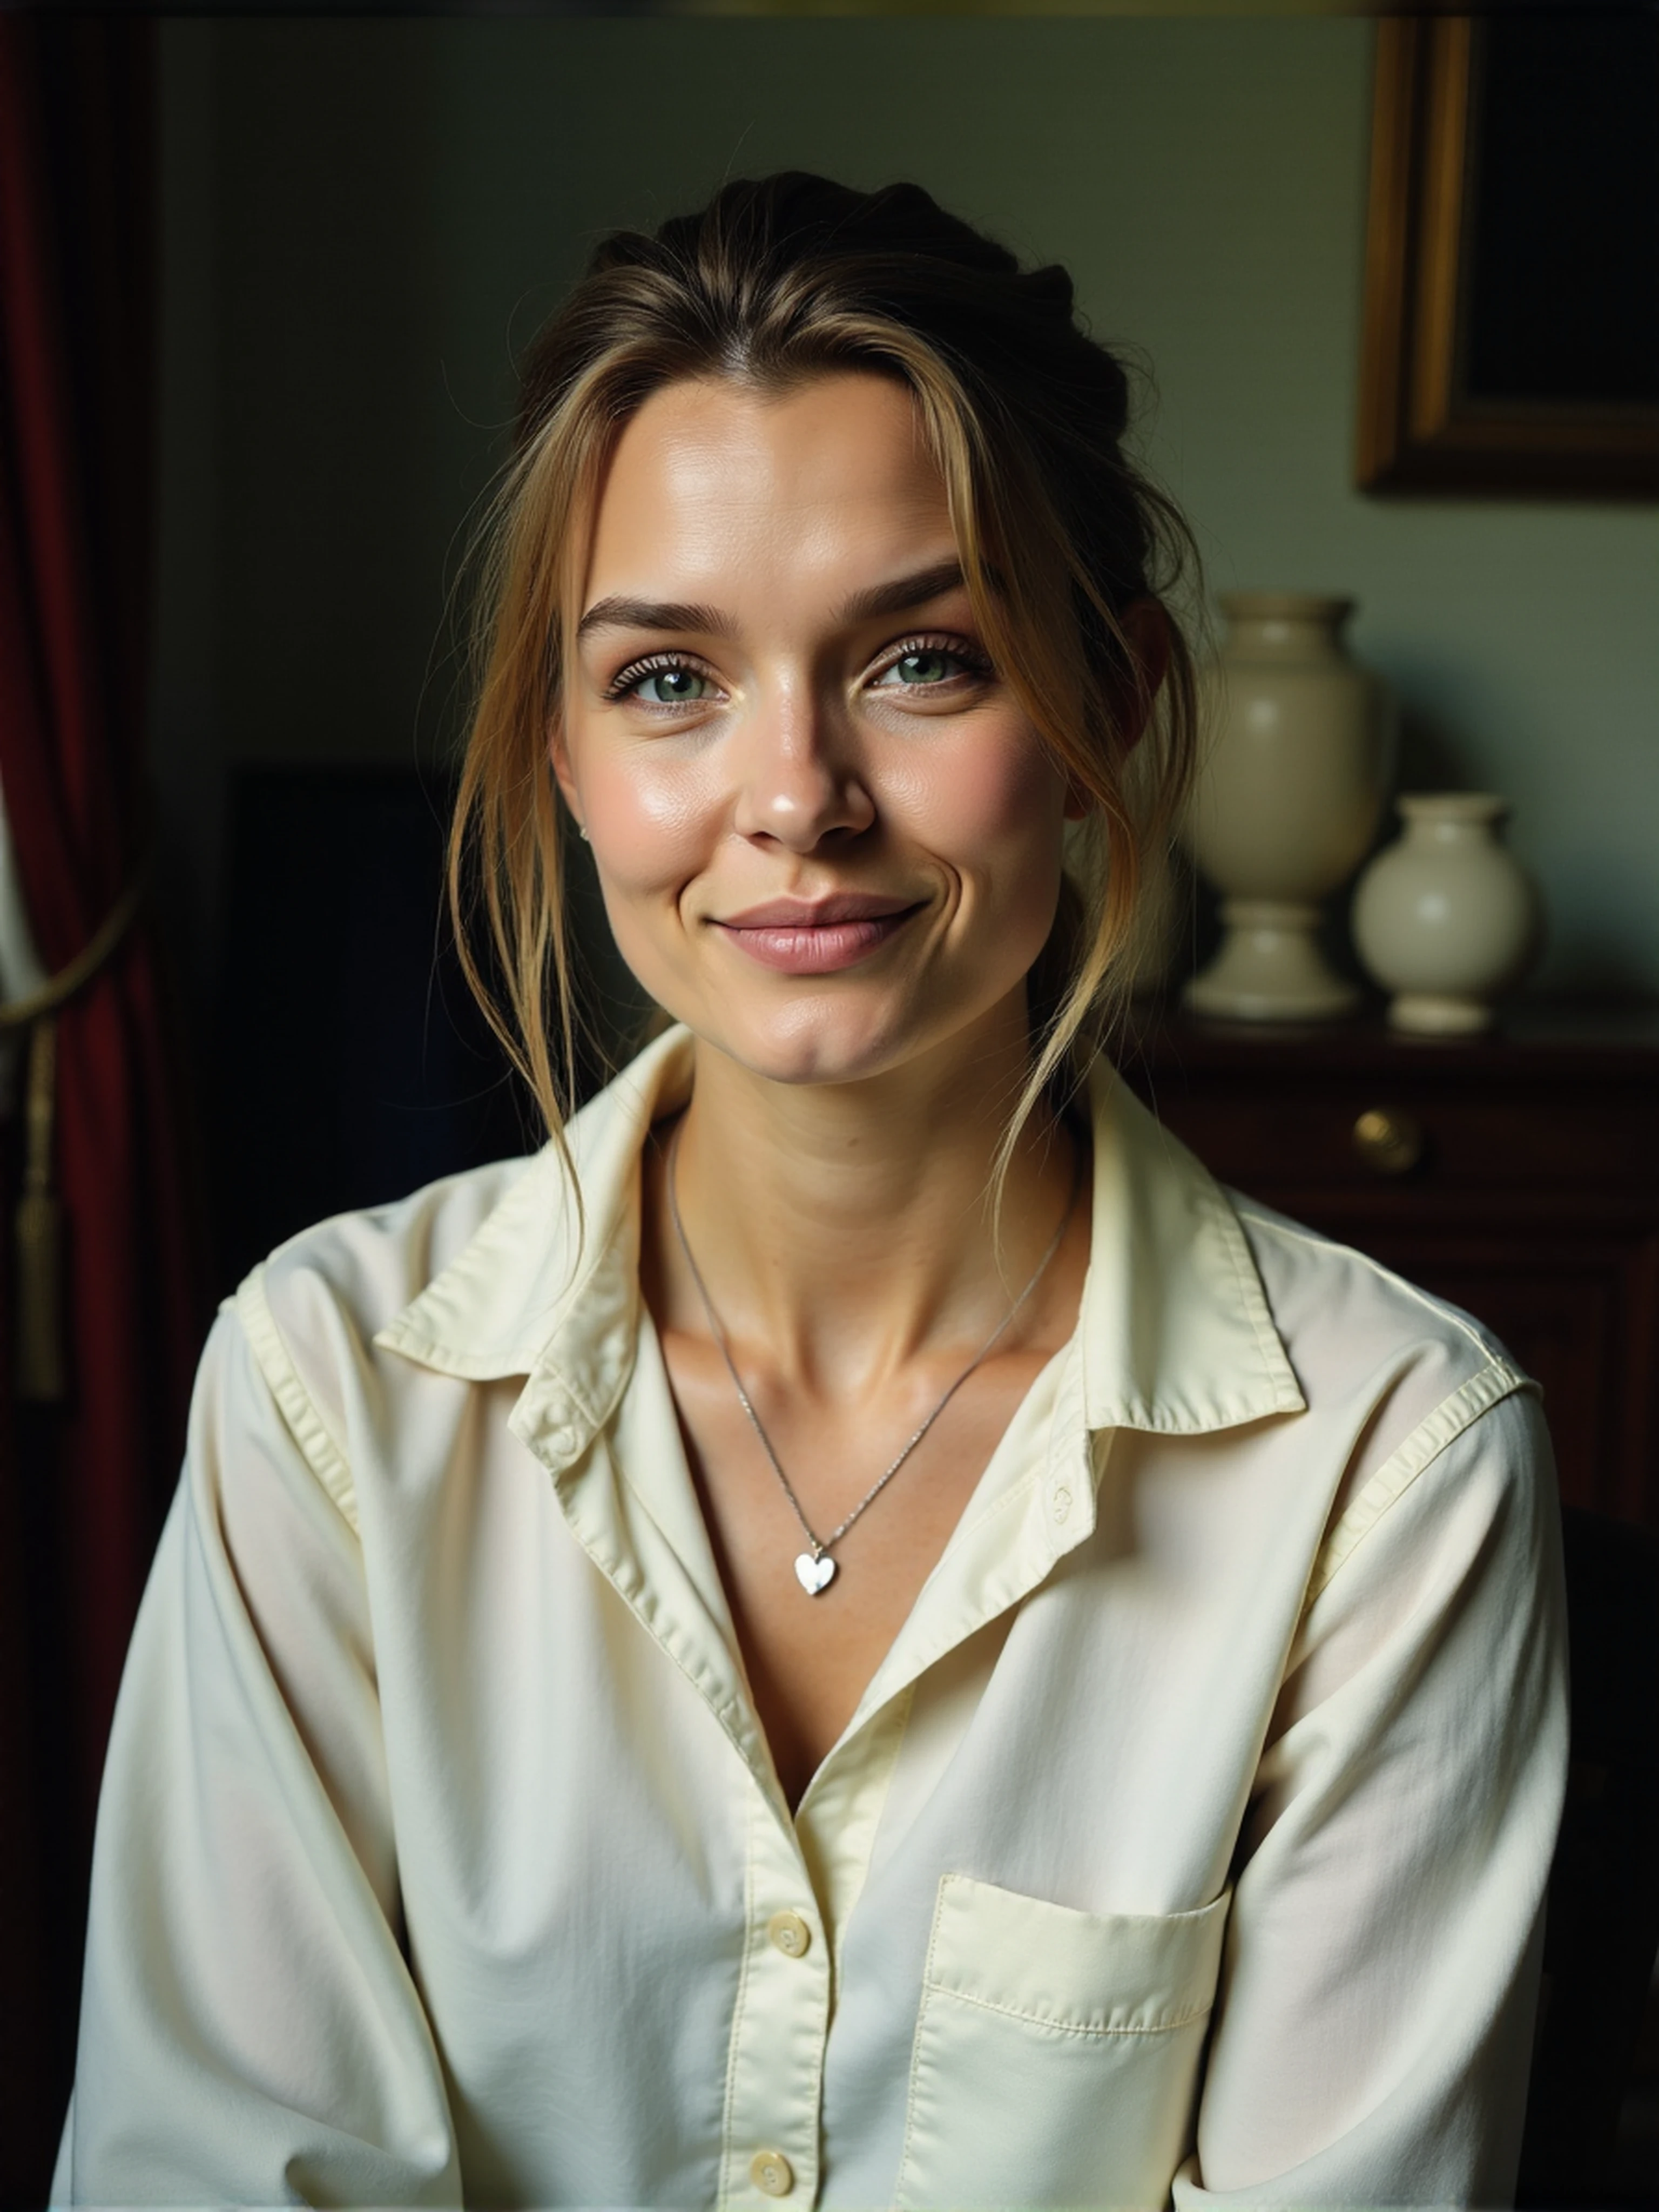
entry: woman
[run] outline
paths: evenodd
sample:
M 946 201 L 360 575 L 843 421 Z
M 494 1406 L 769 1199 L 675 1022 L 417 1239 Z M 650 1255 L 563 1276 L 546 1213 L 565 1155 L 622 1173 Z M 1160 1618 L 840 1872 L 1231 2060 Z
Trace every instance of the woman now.
M 1547 1441 L 1526 1381 L 1466 1318 L 1215 1184 L 1118 1086 L 1097 1051 L 1147 852 L 1166 831 L 1192 757 L 1191 664 L 1161 596 L 1179 527 L 1125 457 L 1122 372 L 1077 329 L 1061 271 L 1029 273 L 908 185 L 868 197 L 795 174 L 727 186 L 701 216 L 610 240 L 537 348 L 497 541 L 490 646 L 457 819 L 456 891 L 488 916 L 512 1042 L 554 1131 L 546 1150 L 299 1237 L 243 1286 L 204 1356 L 185 1474 L 131 1651 L 100 1814 L 81 2054 L 58 2193 L 97 2202 L 946 2205 L 1497 2202 L 1511 2187 L 1564 1747 L 1560 1615 Z M 567 831 L 587 841 L 620 951 L 675 1024 L 563 1129 L 559 1109 L 575 1019 L 560 910 Z

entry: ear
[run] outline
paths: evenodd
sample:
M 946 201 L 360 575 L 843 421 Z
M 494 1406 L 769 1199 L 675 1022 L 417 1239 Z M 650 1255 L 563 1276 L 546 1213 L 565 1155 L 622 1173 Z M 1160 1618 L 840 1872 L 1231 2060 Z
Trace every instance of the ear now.
M 549 757 L 556 783 L 573 818 L 580 829 L 582 822 L 576 787 L 561 720 L 556 715 L 550 722 L 548 738 Z
M 1133 599 L 1122 610 L 1119 619 L 1131 653 L 1144 678 L 1144 688 L 1133 704 L 1133 724 L 1125 733 L 1131 751 L 1145 733 L 1153 704 L 1165 680 L 1171 659 L 1173 640 L 1170 617 L 1160 602 L 1150 597 Z
M 1138 697 L 1130 693 L 1132 719 L 1125 732 L 1127 754 L 1133 751 L 1145 733 L 1152 707 L 1167 675 L 1172 652 L 1172 633 L 1170 619 L 1161 603 L 1149 597 L 1130 601 L 1118 617 L 1131 655 L 1145 678 L 1145 690 Z M 1065 805 L 1066 820 L 1081 820 L 1091 811 L 1094 803 L 1090 793 L 1076 778 L 1068 776 Z

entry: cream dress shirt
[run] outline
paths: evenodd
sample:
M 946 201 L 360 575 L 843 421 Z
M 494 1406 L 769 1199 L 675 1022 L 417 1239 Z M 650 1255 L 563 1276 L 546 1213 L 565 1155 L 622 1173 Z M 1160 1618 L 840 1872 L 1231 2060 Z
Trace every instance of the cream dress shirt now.
M 185 1471 L 131 1647 L 98 1824 L 77 2075 L 53 2201 L 115 2203 L 944 2207 L 1492 2203 L 1511 2189 L 1535 1996 L 1539 1924 L 1565 1771 L 1563 1613 L 1549 1448 L 1533 1388 L 1479 1327 L 1375 1265 L 1220 1188 L 1104 1069 L 1093 1085 L 1092 1249 L 1078 1328 L 1020 1405 L 908 1620 L 792 1819 L 756 1718 L 638 1276 L 640 1152 L 650 1124 L 687 1095 L 691 1047 L 681 1030 L 648 1048 L 573 1125 L 587 1229 L 573 1277 L 574 1216 L 554 1152 L 455 1176 L 394 1206 L 336 1218 L 284 1245 L 227 1304 L 202 1361 Z

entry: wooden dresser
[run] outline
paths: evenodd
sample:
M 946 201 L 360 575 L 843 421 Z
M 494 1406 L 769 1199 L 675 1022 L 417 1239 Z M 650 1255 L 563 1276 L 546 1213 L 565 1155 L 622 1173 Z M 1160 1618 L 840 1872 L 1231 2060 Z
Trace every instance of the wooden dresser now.
M 1138 1008 L 1119 1058 L 1125 1077 L 1219 1178 L 1304 1223 L 1358 1247 L 1478 1316 L 1543 1385 L 1565 1502 L 1659 1530 L 1659 1011 L 1526 1010 L 1497 1036 L 1455 1042 L 1407 1040 L 1388 1033 L 1379 1018 L 1316 1030 L 1201 1024 L 1157 1006 Z

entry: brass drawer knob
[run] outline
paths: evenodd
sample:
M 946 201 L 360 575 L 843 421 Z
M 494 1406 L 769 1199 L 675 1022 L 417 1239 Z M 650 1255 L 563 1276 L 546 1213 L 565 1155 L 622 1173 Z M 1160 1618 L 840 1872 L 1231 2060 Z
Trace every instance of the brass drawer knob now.
M 1366 1110 L 1358 1116 L 1352 1128 L 1352 1145 L 1361 1161 L 1375 1173 L 1394 1176 L 1407 1174 L 1420 1162 L 1425 1150 L 1425 1131 L 1414 1116 L 1400 1109 L 1377 1108 Z

